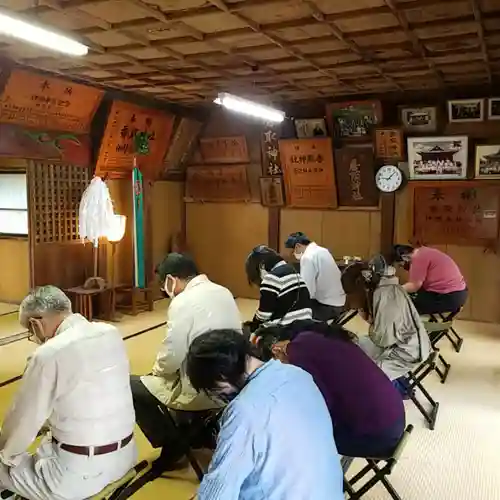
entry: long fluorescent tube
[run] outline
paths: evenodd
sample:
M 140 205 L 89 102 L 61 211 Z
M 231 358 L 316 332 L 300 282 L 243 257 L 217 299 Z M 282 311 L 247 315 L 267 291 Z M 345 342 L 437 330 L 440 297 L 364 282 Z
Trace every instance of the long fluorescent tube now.
M 0 34 L 23 40 L 52 50 L 74 56 L 85 56 L 88 52 L 88 47 L 78 42 L 67 37 L 54 32 L 24 21 L 6 14 L 0 12 Z
M 220 105 L 230 110 L 274 122 L 282 122 L 285 117 L 285 113 L 282 111 L 256 103 L 227 93 L 219 93 L 218 97 L 213 102 Z

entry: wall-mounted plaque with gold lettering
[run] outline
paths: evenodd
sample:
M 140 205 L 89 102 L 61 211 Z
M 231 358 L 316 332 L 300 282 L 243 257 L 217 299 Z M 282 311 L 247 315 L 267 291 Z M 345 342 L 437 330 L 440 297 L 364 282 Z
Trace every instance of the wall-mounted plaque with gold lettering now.
M 423 184 L 421 180 L 417 185 L 411 183 L 413 194 L 413 235 L 416 240 L 429 244 L 483 245 L 497 241 L 498 235 L 500 214 L 499 209 L 500 188 L 493 186 L 486 186 L 476 181 L 454 181 L 447 183 L 443 181 Z
M 381 159 L 402 160 L 404 156 L 403 149 L 403 133 L 401 129 L 397 128 L 380 128 L 375 130 L 375 153 L 377 158 Z
M 205 166 L 201 165 L 199 166 L 191 166 L 187 168 L 186 189 L 186 201 L 213 202 L 248 202 L 251 198 L 251 194 L 247 176 L 246 165 Z
M 373 146 L 370 144 L 366 146 L 347 146 L 335 151 L 335 166 L 339 200 L 339 206 L 377 206 L 379 202 L 379 192 L 375 183 L 375 173 L 373 153 Z
M 96 175 L 103 177 L 107 176 L 111 179 L 129 179 L 134 166 L 134 156 L 140 169 L 146 179 L 156 179 L 161 175 L 164 157 L 170 143 L 174 116 L 155 109 L 145 108 L 130 103 L 114 100 L 108 119 L 100 149 L 96 169 Z M 147 133 L 149 141 L 149 154 L 135 155 L 134 137 L 140 132 Z
M 279 141 L 281 161 L 285 182 L 286 200 L 288 206 L 299 208 L 337 208 L 337 198 L 331 139 L 327 138 L 311 138 L 309 139 L 288 139 Z
M 224 163 L 249 163 L 249 157 L 246 140 L 245 136 L 233 136 L 229 137 L 201 138 L 199 142 L 199 147 L 202 158 L 205 163 L 215 163 L 219 164 Z
M 0 122 L 20 125 L 31 128 L 38 128 L 46 130 L 68 131 L 78 133 L 85 133 L 89 132 L 92 120 L 104 94 L 103 90 L 75 83 L 70 81 L 29 72 L 24 70 L 16 69 L 11 73 L 0 98 Z

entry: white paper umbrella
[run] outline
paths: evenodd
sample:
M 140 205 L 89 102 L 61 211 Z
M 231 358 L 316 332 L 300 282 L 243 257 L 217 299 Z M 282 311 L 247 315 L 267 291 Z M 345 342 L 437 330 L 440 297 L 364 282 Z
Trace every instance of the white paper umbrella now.
M 98 276 L 98 250 L 99 238 L 107 236 L 114 224 L 115 218 L 111 199 L 108 187 L 102 179 L 96 175 L 83 193 L 79 209 L 79 235 L 83 240 L 87 240 L 93 242 L 93 276 L 85 281 L 84 288 L 96 288 L 101 289 L 105 287 L 106 283 L 104 279 Z
M 98 176 L 94 177 L 89 185 L 83 193 L 79 209 L 79 236 L 92 242 L 95 248 L 98 246 L 99 238 L 107 235 L 114 224 L 114 214 L 112 202 L 107 184 Z

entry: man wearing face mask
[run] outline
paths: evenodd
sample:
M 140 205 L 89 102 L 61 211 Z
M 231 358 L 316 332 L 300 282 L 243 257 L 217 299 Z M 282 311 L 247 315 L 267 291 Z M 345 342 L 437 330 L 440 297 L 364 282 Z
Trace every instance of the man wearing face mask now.
M 230 330 L 214 330 L 198 337 L 191 345 L 187 360 L 187 372 L 192 384 L 198 391 L 231 401 L 224 411 L 216 449 L 210 466 L 198 490 L 198 500 L 343 500 L 343 476 L 334 439 L 332 423 L 325 401 L 312 377 L 300 368 L 273 360 L 265 363 L 257 357 L 250 343 L 237 332 Z
M 160 348 L 151 374 L 144 376 L 132 376 L 131 383 L 137 423 L 154 448 L 163 448 L 156 465 L 159 469 L 166 470 L 177 467 L 184 454 L 183 447 L 174 428 L 170 428 L 159 404 L 169 409 L 172 415 L 178 419 L 187 412 L 199 413 L 218 408 L 218 404 L 205 395 L 199 395 L 192 387 L 185 373 L 185 361 L 190 343 L 201 334 L 215 328 L 229 328 L 241 331 L 242 326 L 239 310 L 232 294 L 228 289 L 214 283 L 204 274 L 199 273 L 193 260 L 185 254 L 170 253 L 157 268 L 157 273 L 165 291 L 171 299 L 168 311 L 166 338 Z
M 77 500 L 93 497 L 109 484 L 123 477 L 136 461 L 136 450 L 133 438 L 135 419 L 129 380 L 129 363 L 122 336 L 114 326 L 101 323 L 91 323 L 81 315 L 72 313 L 70 299 L 59 289 L 51 285 L 35 289 L 23 300 L 19 311 L 21 324 L 30 331 L 30 339 L 40 345 L 29 360 L 18 392 L 0 430 L 0 491 L 7 490 L 27 499 L 46 500 L 55 498 Z M 46 421 L 51 435 L 46 437 L 33 455 L 26 452 Z
M 302 232 L 291 233 L 285 243 L 285 247 L 293 252 L 294 257 L 300 262 L 300 273 L 310 293 L 312 304 L 313 318 L 318 321 L 337 320 L 343 311 L 347 299 L 341 283 L 341 273 L 334 259 L 329 250 L 320 246 L 313 242 Z

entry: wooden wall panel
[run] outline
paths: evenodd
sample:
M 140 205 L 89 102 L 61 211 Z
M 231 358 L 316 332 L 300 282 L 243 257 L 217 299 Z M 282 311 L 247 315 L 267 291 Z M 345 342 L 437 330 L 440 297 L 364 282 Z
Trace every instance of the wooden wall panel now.
M 254 246 L 267 243 L 268 233 L 268 210 L 257 203 L 239 204 L 204 204 L 186 203 L 187 245 L 201 272 L 205 273 L 214 281 L 229 288 L 236 297 L 258 298 L 258 291 L 248 285 L 244 267 L 246 258 Z
M 289 234 L 296 231 L 302 231 L 310 238 L 319 244 L 329 249 L 336 258 L 340 258 L 345 255 L 368 257 L 380 251 L 380 228 L 381 220 L 379 211 L 347 210 L 328 211 L 284 209 L 281 212 L 281 220 L 280 241 L 282 252 L 284 248 L 284 242 Z
M 29 266 L 30 257 L 29 256 L 29 243 L 27 239 L 0 239 L 0 302 L 20 303 L 27 294 L 29 290 L 30 273 Z
M 165 256 L 169 251 L 172 237 L 177 233 L 181 232 L 182 226 L 182 208 L 184 192 L 184 183 L 180 182 L 159 181 L 154 183 L 152 191 L 152 204 L 153 208 L 152 215 L 153 245 L 152 256 L 154 265 L 158 264 Z

